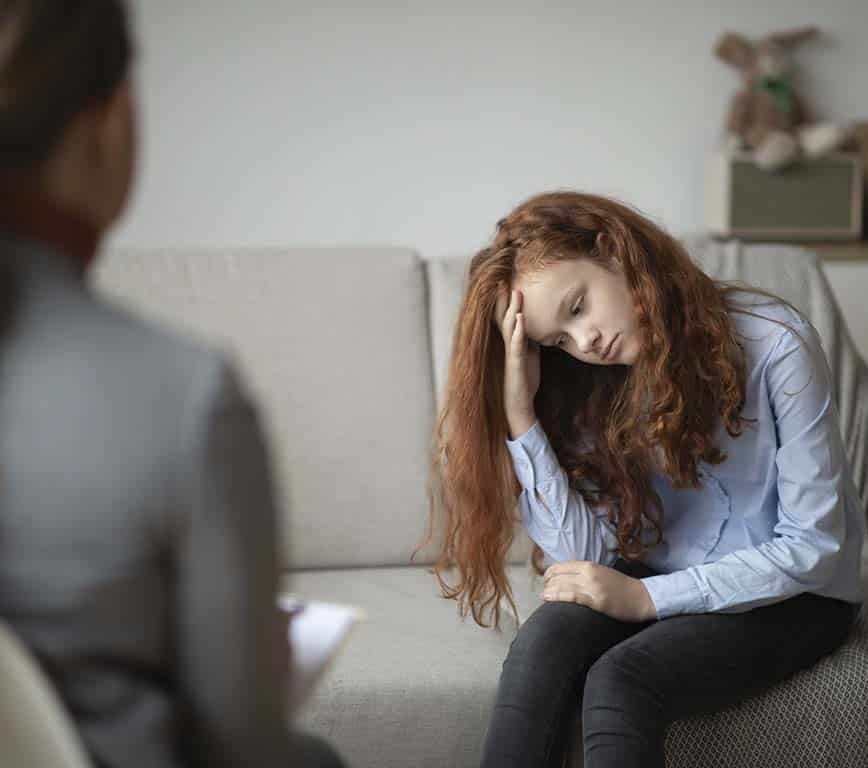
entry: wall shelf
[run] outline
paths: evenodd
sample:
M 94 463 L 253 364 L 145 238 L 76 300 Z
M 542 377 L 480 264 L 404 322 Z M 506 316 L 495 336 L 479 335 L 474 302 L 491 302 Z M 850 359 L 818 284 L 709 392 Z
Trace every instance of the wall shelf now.
M 863 262 L 868 263 L 868 240 L 846 242 L 814 242 L 804 241 L 794 242 L 792 243 L 812 250 L 817 253 L 823 261 L 848 262 Z

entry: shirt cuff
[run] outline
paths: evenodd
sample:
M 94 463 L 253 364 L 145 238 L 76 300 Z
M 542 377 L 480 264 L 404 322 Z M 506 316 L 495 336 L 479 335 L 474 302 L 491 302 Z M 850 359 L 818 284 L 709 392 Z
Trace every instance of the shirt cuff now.
M 657 575 L 643 578 L 642 581 L 648 592 L 655 607 L 658 619 L 664 619 L 674 615 L 703 613 L 707 612 L 706 602 L 697 579 L 687 569 L 667 574 Z
M 561 468 L 543 428 L 537 419 L 531 428 L 514 440 L 506 439 L 506 444 L 511 456 L 513 465 L 517 478 L 524 489 L 533 490 L 556 477 Z

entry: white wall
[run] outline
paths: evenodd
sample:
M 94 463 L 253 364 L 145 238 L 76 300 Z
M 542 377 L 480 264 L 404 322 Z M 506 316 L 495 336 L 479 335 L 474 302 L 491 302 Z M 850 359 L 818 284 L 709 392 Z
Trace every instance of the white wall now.
M 868 118 L 868 3 L 864 0 L 774 0 L 562 1 L 419 0 L 366 2 L 355 0 L 134 0 L 141 51 L 139 65 L 143 143 L 140 180 L 131 210 L 113 240 L 124 245 L 403 244 L 430 255 L 465 252 L 485 244 L 498 218 L 522 198 L 549 187 L 574 187 L 622 197 L 677 233 L 701 227 L 702 159 L 717 138 L 738 78 L 710 52 L 719 33 L 729 28 L 749 35 L 817 21 L 826 31 L 825 41 L 806 45 L 798 57 L 805 92 L 825 115 L 837 119 Z

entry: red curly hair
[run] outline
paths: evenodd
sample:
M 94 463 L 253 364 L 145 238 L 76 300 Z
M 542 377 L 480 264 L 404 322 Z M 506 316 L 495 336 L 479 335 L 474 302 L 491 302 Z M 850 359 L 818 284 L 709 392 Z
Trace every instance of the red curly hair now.
M 443 545 L 434 567 L 443 597 L 458 600 L 462 617 L 470 609 L 477 624 L 485 627 L 485 611 L 493 612 L 495 628 L 499 628 L 501 598 L 516 609 L 504 566 L 514 538 L 517 499 L 521 491 L 505 444 L 508 432 L 503 400 L 505 349 L 495 318 L 496 297 L 520 274 L 532 273 L 558 261 L 581 258 L 624 275 L 634 302 L 642 348 L 633 366 L 595 366 L 577 360 L 557 348 L 541 347 L 541 384 L 534 401 L 535 413 L 574 489 L 615 526 L 620 557 L 636 560 L 662 540 L 663 514 L 660 498 L 651 485 L 651 471 L 664 471 L 676 488 L 698 487 L 697 461 L 719 464 L 727 457 L 712 441 L 719 422 L 733 438 L 742 433 L 745 392 L 745 358 L 728 313 L 734 311 L 756 314 L 738 306 L 734 293 L 743 290 L 795 308 L 782 298 L 737 281 L 716 281 L 699 270 L 680 243 L 640 213 L 617 201 L 594 195 L 566 191 L 541 194 L 524 202 L 498 223 L 494 241 L 471 259 L 465 296 L 455 328 L 445 396 L 435 430 L 429 487 L 430 515 L 427 538 L 412 555 L 430 540 L 440 511 Z M 536 572 L 542 574 L 542 550 L 535 544 L 531 561 Z M 448 585 L 441 572 L 457 565 L 459 582 Z M 582 451 L 588 437 L 593 449 Z

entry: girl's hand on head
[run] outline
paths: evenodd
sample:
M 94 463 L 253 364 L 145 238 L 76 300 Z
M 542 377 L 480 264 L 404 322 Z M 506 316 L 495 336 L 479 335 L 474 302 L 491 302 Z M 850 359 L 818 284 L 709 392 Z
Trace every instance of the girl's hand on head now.
M 643 622 L 657 619 L 656 610 L 648 592 L 641 580 L 631 577 L 612 568 L 588 561 L 571 561 L 553 564 L 544 574 L 545 585 L 542 597 L 548 601 L 565 601 L 579 603 L 618 620 L 628 622 Z
M 519 291 L 513 290 L 508 294 L 504 291 L 498 298 L 495 312 L 496 318 L 505 346 L 504 397 L 504 404 L 510 435 L 514 439 L 528 430 L 536 420 L 533 403 L 540 384 L 540 347 L 526 338 L 523 315 L 521 311 L 523 297 Z

